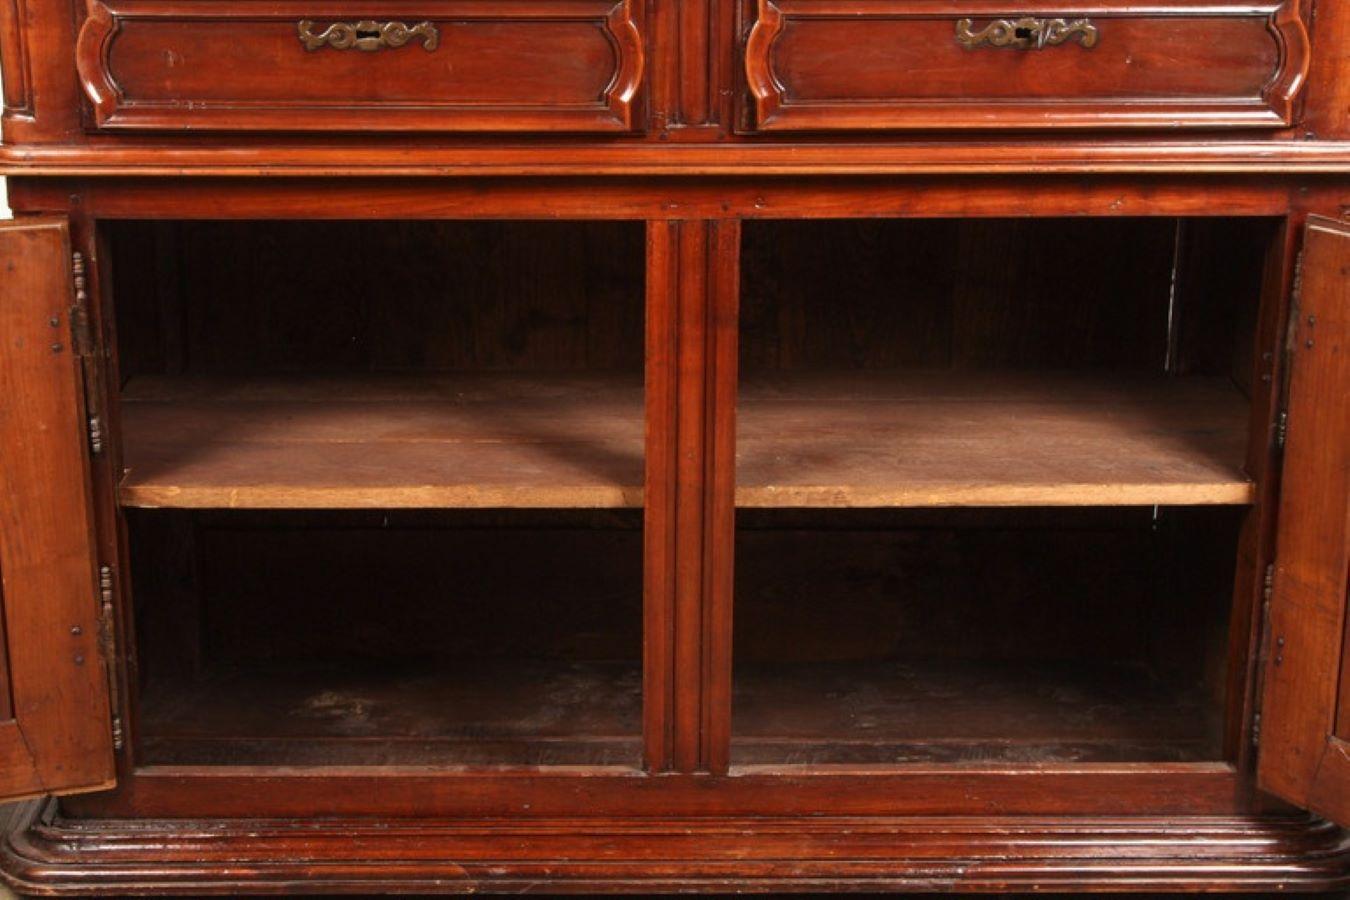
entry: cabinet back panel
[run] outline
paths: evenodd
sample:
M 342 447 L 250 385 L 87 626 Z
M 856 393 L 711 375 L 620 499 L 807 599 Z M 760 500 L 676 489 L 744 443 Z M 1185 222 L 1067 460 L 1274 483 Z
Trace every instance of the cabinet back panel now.
M 445 658 L 547 658 L 593 660 L 638 660 L 641 652 L 641 528 L 639 511 L 616 513 L 503 511 L 270 513 L 137 511 L 129 511 L 141 653 L 149 671 L 182 669 L 184 649 L 173 635 L 196 632 L 201 668 L 220 662 Z
M 119 222 L 109 224 L 123 375 L 328 371 L 640 369 L 643 343 L 643 225 L 627 222 L 192 221 L 169 223 Z
M 1242 509 L 1148 509 L 741 511 L 737 538 L 732 761 L 737 764 L 782 764 L 1167 762 L 1221 759 L 1229 607 Z
M 740 359 L 745 371 L 856 368 L 1117 368 L 1158 371 L 1178 353 L 1171 341 L 1185 339 L 1190 372 L 1230 375 L 1234 353 L 1248 357 L 1265 249 L 1274 233 L 1272 220 L 1180 220 L 1169 218 L 755 221 L 743 227 Z

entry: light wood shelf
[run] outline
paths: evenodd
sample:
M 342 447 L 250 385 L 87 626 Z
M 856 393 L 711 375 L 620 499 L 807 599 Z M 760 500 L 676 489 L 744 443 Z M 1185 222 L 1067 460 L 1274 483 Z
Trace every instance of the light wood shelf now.
M 270 379 L 136 379 L 129 383 L 123 401 L 124 469 L 120 498 L 126 506 L 197 508 L 613 508 L 642 506 L 644 421 L 641 376 L 571 376 L 456 375 L 274 378 Z
M 1249 405 L 1228 379 L 1105 374 L 961 373 L 933 372 L 789 375 L 746 380 L 738 428 L 738 507 L 831 507 L 1068 506 L 1244 504 L 1254 501 L 1254 486 L 1243 470 Z
M 642 506 L 644 420 L 641 379 L 632 375 L 459 375 L 242 379 L 144 378 L 132 380 L 123 396 L 124 469 L 120 500 L 127 506 L 198 508 L 610 508 Z M 1255 490 L 1242 468 L 1249 410 L 1241 394 L 1225 379 L 1043 374 L 921 372 L 917 373 L 805 374 L 746 379 L 739 408 L 737 505 L 747 507 L 817 507 L 1246 504 Z

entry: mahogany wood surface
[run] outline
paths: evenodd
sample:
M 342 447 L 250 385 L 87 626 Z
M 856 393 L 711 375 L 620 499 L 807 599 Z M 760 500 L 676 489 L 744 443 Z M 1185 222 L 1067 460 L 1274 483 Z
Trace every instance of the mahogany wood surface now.
M 1244 400 L 1223 383 L 1111 379 L 935 373 L 890 375 L 883 373 L 751 380 L 741 388 L 736 501 L 742 507 L 1045 506 L 1171 505 L 1251 502 L 1253 487 L 1241 468 L 1247 413 Z
M 1078 39 L 1039 48 L 963 45 L 957 38 L 963 21 L 972 33 L 1009 14 L 999 2 L 914 3 L 837 0 L 758 0 L 745 51 L 746 76 L 754 102 L 754 127 L 771 130 L 1016 128 L 1215 127 L 1278 128 L 1292 123 L 1292 100 L 1304 82 L 1309 62 L 1308 38 L 1295 0 L 1242 7 L 1221 3 L 1022 5 L 1016 13 L 1092 23 L 1091 46 Z
M 537 508 L 642 507 L 643 398 L 639 377 L 534 375 L 297 379 L 134 379 L 123 394 L 125 446 L 120 501 L 127 506 L 222 508 Z
M 633 379 L 622 376 L 480 377 L 341 379 L 134 379 L 123 393 L 124 473 L 118 498 L 126 506 L 201 508 L 641 507 L 642 393 Z M 863 376 L 828 374 L 756 380 L 742 389 L 736 505 L 745 507 L 1245 504 L 1253 499 L 1252 483 L 1242 471 L 1247 411 L 1240 394 L 1218 381 L 1075 378 L 886 373 Z
M 21 888 L 49 890 L 59 876 L 71 894 L 126 889 L 155 893 L 229 893 L 243 886 L 275 892 L 354 893 L 382 889 L 460 892 L 549 890 L 573 893 L 663 891 L 788 890 L 942 890 L 1083 891 L 1115 876 L 1125 878 L 1132 889 L 1169 891 L 1223 888 L 1254 891 L 1336 890 L 1344 886 L 1345 837 L 1340 830 L 1293 816 L 1261 822 L 1229 818 L 1176 819 L 1163 817 L 937 820 L 779 817 L 706 821 L 677 818 L 617 828 L 613 820 L 477 821 L 369 822 L 335 819 L 305 827 L 270 822 L 116 821 L 94 824 L 57 816 L 31 805 L 3 846 L 4 864 Z
M 1338 0 L 1034 0 L 1013 10 L 1000 0 L 279 0 L 0 0 L 1 165 L 20 224 L 0 235 L 0 382 L 2 632 L 0 796 L 89 791 L 26 808 L 0 839 L 0 875 L 19 890 L 70 894 L 425 891 L 1350 890 L 1350 822 L 1345 510 L 1344 237 L 1350 204 L 1350 5 Z M 1095 44 L 963 48 L 957 27 L 1025 16 L 1093 20 Z M 400 46 L 305 49 L 303 28 L 429 24 Z M 68 330 L 72 249 L 83 253 L 90 333 L 55 353 L 48 332 Z M 85 416 L 99 416 L 103 450 L 90 453 Z
M 107 670 L 98 643 L 98 579 L 95 569 L 80 358 L 72 329 L 71 241 L 65 219 L 40 218 L 0 224 L 0 336 L 0 390 L 7 398 L 0 408 L 0 439 L 5 449 L 0 472 L 0 573 L 3 583 L 9 713 L 0 725 L 4 752 L 0 759 L 0 779 L 7 795 L 49 794 L 108 787 L 112 782 Z
M 1338 690 L 1342 681 L 1348 569 L 1350 565 L 1350 458 L 1344 450 L 1350 423 L 1350 355 L 1346 351 L 1350 309 L 1350 230 L 1342 223 L 1311 216 L 1307 222 L 1301 266 L 1299 297 L 1290 336 L 1291 363 L 1290 416 L 1303 423 L 1300 434 L 1291 427 L 1287 449 L 1277 561 L 1273 575 L 1268 637 L 1262 652 L 1269 661 L 1265 683 L 1265 732 L 1269 737 L 1259 767 L 1260 785 L 1291 801 L 1341 818 L 1350 808 L 1350 799 L 1344 794 L 1350 763 L 1343 750 L 1344 719 L 1338 715 Z
M 263 14 L 246 6 L 135 0 L 94 5 L 80 35 L 77 59 L 100 129 L 348 130 L 363 129 L 482 131 L 624 131 L 637 125 L 634 112 L 644 68 L 643 36 L 638 26 L 641 5 L 627 0 L 537 0 L 533 4 L 440 2 L 413 10 L 402 4 L 271 7 Z M 427 23 L 437 30 L 434 42 L 415 37 L 405 45 L 372 51 L 326 45 L 310 51 L 297 36 L 298 22 L 308 21 L 319 34 L 332 22 L 357 21 Z

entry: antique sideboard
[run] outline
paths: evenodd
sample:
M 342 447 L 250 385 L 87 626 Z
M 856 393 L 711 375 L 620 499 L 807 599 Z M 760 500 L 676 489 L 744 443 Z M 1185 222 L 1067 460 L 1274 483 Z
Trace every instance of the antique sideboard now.
M 1335 890 L 1350 886 L 1350 659 L 1350 2 L 1327 0 L 0 0 L 1 164 L 15 218 L 0 225 L 0 795 L 23 803 L 0 839 L 0 876 L 22 894 L 444 891 Z

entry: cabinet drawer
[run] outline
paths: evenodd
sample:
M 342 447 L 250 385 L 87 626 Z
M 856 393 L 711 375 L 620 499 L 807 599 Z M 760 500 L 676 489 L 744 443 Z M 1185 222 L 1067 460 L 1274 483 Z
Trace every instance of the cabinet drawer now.
M 409 5 L 380 0 L 363 4 L 241 0 L 90 0 L 90 15 L 80 32 L 77 65 L 100 129 L 140 129 L 622 132 L 633 129 L 644 65 L 639 0 L 423 0 Z
M 1013 128 L 1222 127 L 1278 128 L 1292 124 L 1294 101 L 1304 81 L 1309 59 L 1308 37 L 1295 0 L 1235 3 L 1206 0 L 1142 3 L 1133 0 L 1055 5 L 978 0 L 747 0 L 753 20 L 745 47 L 745 65 L 754 128 L 766 130 Z

